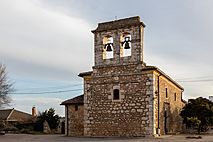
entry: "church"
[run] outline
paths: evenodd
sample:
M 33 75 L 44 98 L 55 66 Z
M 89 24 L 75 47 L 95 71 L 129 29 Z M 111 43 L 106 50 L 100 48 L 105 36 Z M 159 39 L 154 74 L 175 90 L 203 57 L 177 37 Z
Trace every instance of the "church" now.
M 179 114 L 186 102 L 182 99 L 183 87 L 176 82 L 157 67 L 146 65 L 143 59 L 144 56 L 143 51 L 144 47 L 143 44 L 145 24 L 141 21 L 139 16 L 131 17 L 107 22 L 99 23 L 96 29 L 91 32 L 94 34 L 94 65 L 91 71 L 79 73 L 79 77 L 82 77 L 84 86 L 84 94 L 73 98 L 60 103 L 65 106 L 65 118 L 66 122 L 65 127 L 65 132 L 67 136 L 122 136 L 131 137 L 154 136 L 158 136 L 168 134 L 173 134 L 181 132 L 182 128 L 182 119 Z

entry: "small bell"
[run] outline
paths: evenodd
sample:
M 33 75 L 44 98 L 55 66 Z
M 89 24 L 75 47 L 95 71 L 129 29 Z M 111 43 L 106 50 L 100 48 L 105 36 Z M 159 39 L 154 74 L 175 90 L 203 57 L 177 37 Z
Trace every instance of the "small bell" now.
M 106 49 L 106 51 L 112 51 L 111 43 L 109 43 L 105 45 Z
M 130 44 L 129 46 L 130 38 L 131 37 L 125 37 L 124 44 L 123 42 L 124 46 L 124 49 L 130 49 Z
M 130 49 L 129 42 L 127 41 L 123 44 L 125 44 L 124 47 L 124 49 Z

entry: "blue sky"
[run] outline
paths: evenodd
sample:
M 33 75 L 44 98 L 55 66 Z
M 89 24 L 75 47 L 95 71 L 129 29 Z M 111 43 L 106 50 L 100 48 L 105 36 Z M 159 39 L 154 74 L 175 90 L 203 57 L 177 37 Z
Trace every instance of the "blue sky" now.
M 115 1 L 111 0 L 26 0 L 9 0 L 5 1 L 0 1 L 0 62 L 7 66 L 8 75 L 10 79 L 14 84 L 15 92 L 11 96 L 13 100 L 11 107 L 31 113 L 31 108 L 35 105 L 40 112 L 51 107 L 55 107 L 57 114 L 64 115 L 64 107 L 59 105 L 64 100 L 82 94 L 82 79 L 77 76 L 81 71 L 88 71 L 92 69 L 93 61 L 93 34 L 90 32 L 97 27 L 97 23 L 122 18 L 138 15 L 146 25 L 144 41 L 144 61 L 149 65 L 155 65 L 177 81 L 185 88 L 184 95 L 184 99 L 192 98 L 200 96 L 207 97 L 213 94 L 213 75 L 212 54 L 213 50 L 212 46 L 213 28 L 213 8 L 212 10 L 213 1 L 209 0 L 177 0 L 179 1 L 163 0 L 159 1 L 155 0 L 136 0 L 132 1 L 120 0 Z M 69 92 L 57 93 L 55 92 L 70 90 Z

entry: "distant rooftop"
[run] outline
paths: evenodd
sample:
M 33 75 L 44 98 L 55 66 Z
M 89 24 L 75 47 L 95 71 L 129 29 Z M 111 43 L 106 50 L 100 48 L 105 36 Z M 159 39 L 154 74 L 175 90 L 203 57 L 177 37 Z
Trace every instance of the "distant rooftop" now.
M 7 120 L 7 119 L 11 113 L 13 109 L 3 109 L 5 110 L 0 110 L 0 120 Z
M 13 108 L 14 109 L 4 109 L 0 110 L 0 120 L 8 120 L 10 117 L 14 112 L 18 112 L 19 114 L 17 116 L 18 118 L 20 114 L 23 114 L 29 116 L 29 117 L 33 115 L 17 110 Z

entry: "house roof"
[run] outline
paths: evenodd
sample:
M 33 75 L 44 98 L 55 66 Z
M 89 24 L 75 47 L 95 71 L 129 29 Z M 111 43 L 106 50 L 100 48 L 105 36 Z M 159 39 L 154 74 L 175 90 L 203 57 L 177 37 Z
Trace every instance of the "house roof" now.
M 82 77 L 87 76 L 92 74 L 94 72 L 92 71 L 89 71 L 87 72 L 78 73 L 80 74 L 77 76 Z
M 172 82 L 173 83 L 182 90 L 184 90 L 184 88 L 175 81 L 161 70 L 157 67 L 155 66 L 147 66 L 143 68 L 142 71 L 145 70 L 155 70 L 159 72 L 160 74 L 161 75 L 162 75 Z
M 3 109 L 5 110 L 0 110 L 0 120 L 7 120 L 7 119 L 10 115 L 14 109 Z
M 13 120 L 15 119 L 10 117 L 14 117 L 14 115 L 17 120 L 20 120 L 16 118 L 22 118 L 23 116 L 23 115 L 28 117 L 32 117 L 32 115 L 21 111 L 17 110 L 13 108 L 14 109 L 6 109 L 0 110 L 0 120 L 8 120 L 13 119 Z
M 65 101 L 60 104 L 62 105 L 75 104 L 83 104 L 84 102 L 84 95 L 80 95 L 71 99 L 65 100 Z

